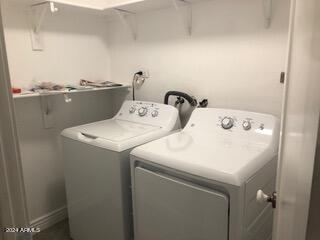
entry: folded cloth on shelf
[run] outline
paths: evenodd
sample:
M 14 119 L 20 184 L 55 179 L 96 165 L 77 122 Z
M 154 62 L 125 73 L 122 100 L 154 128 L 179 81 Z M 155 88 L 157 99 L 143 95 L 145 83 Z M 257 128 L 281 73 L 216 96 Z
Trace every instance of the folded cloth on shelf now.
M 111 87 L 122 86 L 122 84 L 115 83 L 110 81 L 100 82 L 94 82 L 82 79 L 80 81 L 80 85 L 83 86 L 101 87 Z
M 58 91 L 64 89 L 64 86 L 59 84 L 56 84 L 52 82 L 39 82 L 41 83 L 36 83 L 30 90 L 30 91 L 37 92 L 45 90 L 48 91 Z

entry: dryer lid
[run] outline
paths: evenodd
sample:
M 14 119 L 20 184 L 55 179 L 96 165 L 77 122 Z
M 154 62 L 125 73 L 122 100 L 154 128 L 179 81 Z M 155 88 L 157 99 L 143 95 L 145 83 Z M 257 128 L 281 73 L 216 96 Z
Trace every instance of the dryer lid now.
M 274 158 L 278 153 L 268 146 L 256 144 L 249 145 L 245 142 L 234 143 L 227 141 L 222 141 L 216 137 L 211 135 L 204 138 L 201 136 L 191 134 L 183 131 L 135 148 L 131 153 L 135 157 L 142 160 L 146 160 L 164 166 L 194 175 L 208 179 L 226 183 L 232 185 L 239 186 L 254 174 L 258 170 Z
M 143 159 L 174 169 L 209 179 L 239 186 L 267 163 L 275 158 L 277 154 L 279 127 L 277 119 L 273 116 L 262 114 L 243 111 L 222 109 L 195 109 L 186 127 L 179 133 L 155 141 L 139 147 L 133 150 L 131 154 L 141 159 Z M 222 120 L 227 117 L 233 118 L 233 127 L 228 129 L 222 128 Z M 248 129 L 244 129 L 243 122 L 250 122 L 252 128 Z

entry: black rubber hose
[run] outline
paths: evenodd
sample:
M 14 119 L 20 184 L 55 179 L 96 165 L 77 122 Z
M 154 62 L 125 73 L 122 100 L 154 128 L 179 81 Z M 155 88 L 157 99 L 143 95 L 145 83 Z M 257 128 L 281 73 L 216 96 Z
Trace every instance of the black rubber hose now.
M 190 105 L 194 107 L 197 106 L 197 100 L 192 97 L 189 95 L 185 93 L 177 91 L 171 91 L 167 92 L 165 96 L 164 103 L 168 105 L 169 97 L 171 96 L 175 96 L 182 97 L 188 101 Z

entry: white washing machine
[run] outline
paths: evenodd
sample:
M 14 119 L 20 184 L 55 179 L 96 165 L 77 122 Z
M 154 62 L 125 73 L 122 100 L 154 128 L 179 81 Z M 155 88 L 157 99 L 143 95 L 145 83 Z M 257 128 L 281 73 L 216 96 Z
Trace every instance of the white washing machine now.
M 272 207 L 266 203 L 262 204 L 256 202 L 256 193 L 260 189 L 271 193 L 274 189 L 276 173 L 279 126 L 278 120 L 273 116 L 249 112 L 223 109 L 195 109 L 187 125 L 182 131 L 135 148 L 131 154 L 131 167 L 135 240 L 242 240 L 270 240 L 272 231 Z
M 129 240 L 132 236 L 132 224 L 129 153 L 134 147 L 169 134 L 173 130 L 180 128 L 180 123 L 177 109 L 172 106 L 148 102 L 126 101 L 116 116 L 111 119 L 67 129 L 62 132 L 62 137 L 65 166 L 65 175 L 68 211 L 71 236 L 73 240 Z

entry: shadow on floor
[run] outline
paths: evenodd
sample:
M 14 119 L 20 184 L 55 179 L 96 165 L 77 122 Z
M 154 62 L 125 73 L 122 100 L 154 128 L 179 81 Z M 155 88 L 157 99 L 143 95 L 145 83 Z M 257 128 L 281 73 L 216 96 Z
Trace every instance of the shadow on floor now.
M 68 220 L 63 220 L 65 221 L 60 222 L 49 228 L 43 231 L 42 231 L 34 236 L 33 235 L 33 240 L 71 240 L 70 235 L 69 229 Z

